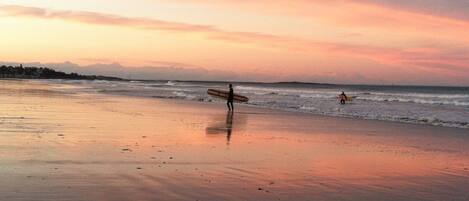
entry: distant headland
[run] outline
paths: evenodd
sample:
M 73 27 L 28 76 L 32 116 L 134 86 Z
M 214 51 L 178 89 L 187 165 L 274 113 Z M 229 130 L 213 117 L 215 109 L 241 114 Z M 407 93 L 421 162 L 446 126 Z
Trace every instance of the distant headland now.
M 18 66 L 8 66 L 4 65 L 0 66 L 0 79 L 3 78 L 29 79 L 65 79 L 88 80 L 114 80 L 116 81 L 121 80 L 125 80 L 117 77 L 104 76 L 98 75 L 83 75 L 75 73 L 68 73 L 57 71 L 56 70 L 44 67 L 25 67 L 21 64 Z

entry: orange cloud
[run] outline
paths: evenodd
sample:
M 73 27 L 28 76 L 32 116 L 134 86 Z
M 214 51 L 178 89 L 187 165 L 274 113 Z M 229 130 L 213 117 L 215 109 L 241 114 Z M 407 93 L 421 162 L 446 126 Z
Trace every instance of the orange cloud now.
M 419 1 L 397 0 L 356 0 L 356 2 L 363 3 L 378 5 L 388 7 L 393 9 L 418 13 L 429 15 L 438 16 L 463 20 L 469 20 L 469 13 L 466 11 L 469 6 L 469 2 L 464 0 L 455 0 L 451 1 L 445 0 L 431 0 Z
M 121 26 L 160 31 L 166 31 L 176 33 L 186 33 L 205 34 L 209 39 L 218 40 L 236 43 L 245 43 L 258 44 L 270 47 L 276 47 L 284 49 L 292 49 L 304 51 L 311 51 L 327 49 L 333 49 L 343 46 L 351 48 L 351 45 L 321 42 L 317 42 L 299 38 L 252 32 L 243 32 L 225 31 L 213 26 L 199 25 L 166 21 L 154 19 L 142 18 L 134 18 L 115 15 L 92 12 L 52 10 L 43 8 L 11 5 L 0 6 L 0 11 L 8 16 L 37 18 L 44 19 L 56 19 L 81 23 L 111 26 Z
M 210 32 L 217 31 L 216 29 L 210 26 L 197 25 L 164 21 L 160 20 L 143 18 L 132 18 L 115 15 L 99 13 L 95 12 L 75 11 L 51 10 L 43 8 L 12 5 L 4 5 L 0 7 L 0 11 L 9 16 L 32 17 L 37 18 L 66 20 L 83 23 L 103 25 L 122 26 L 129 26 L 137 28 L 169 31 L 182 32 L 188 31 L 189 32 Z
M 222 30 L 213 26 L 199 25 L 166 21 L 154 19 L 142 18 L 134 18 L 115 15 L 92 12 L 52 10 L 43 8 L 12 5 L 0 6 L 0 12 L 4 13 L 6 16 L 27 17 L 45 19 L 56 19 L 81 23 L 111 26 L 122 26 L 159 31 L 166 31 L 176 33 L 196 33 L 205 34 L 208 38 L 216 40 L 227 41 L 237 43 L 258 43 L 270 46 L 275 46 L 279 44 L 284 47 L 292 47 L 292 45 L 285 46 L 287 42 L 291 44 L 295 43 L 300 44 L 305 41 L 298 39 L 275 35 L 252 32 L 234 32 Z
M 129 17 L 95 12 L 56 10 L 42 8 L 11 5 L 2 5 L 0 10 L 5 16 L 16 17 L 26 17 L 42 19 L 54 19 L 87 24 L 129 27 L 140 29 L 186 34 L 200 34 L 211 40 L 215 40 L 238 44 L 256 45 L 286 51 L 296 51 L 321 54 L 334 58 L 339 57 L 345 58 L 350 57 L 363 58 L 385 64 L 415 66 L 422 68 L 444 70 L 451 72 L 461 72 L 469 77 L 469 47 L 464 43 L 458 46 L 438 43 L 431 45 L 419 45 L 415 47 L 402 48 L 327 42 L 294 37 L 254 32 L 244 32 L 228 31 L 212 26 L 167 21 L 155 19 Z M 468 32 L 468 22 L 461 20 L 444 18 L 412 13 L 405 11 L 397 11 L 386 7 L 367 4 L 357 4 L 353 3 L 348 6 L 353 9 L 350 14 L 336 15 L 325 15 L 329 20 L 333 19 L 345 24 L 387 27 L 406 27 L 410 29 L 416 29 L 424 26 L 427 30 L 432 27 L 441 28 L 447 26 L 452 27 L 458 36 Z M 293 3 L 297 6 L 304 6 L 298 12 L 313 16 L 314 12 L 306 12 L 313 4 L 308 1 L 300 1 Z M 277 1 L 274 6 L 278 9 L 290 10 L 285 1 Z M 318 4 L 320 8 L 337 5 L 336 0 L 331 2 Z M 363 14 L 354 16 L 357 12 Z M 251 2 L 250 5 L 259 3 Z M 327 9 L 321 13 L 327 13 Z M 406 26 L 400 24 L 406 22 Z
M 398 32 L 402 34 L 413 34 L 419 36 L 433 36 L 437 32 L 441 38 L 449 38 L 457 36 L 458 40 L 468 42 L 468 38 L 463 36 L 469 35 L 469 14 L 464 14 L 465 18 L 451 15 L 450 11 L 458 10 L 462 13 L 463 8 L 458 8 L 458 3 L 447 3 L 447 1 L 441 0 L 440 5 L 446 3 L 453 6 L 445 9 L 445 13 L 430 12 L 428 7 L 419 9 L 415 8 L 416 2 L 399 0 L 399 5 L 395 1 L 377 0 L 351 0 L 347 1 L 339 0 L 320 1 L 310 0 L 298 0 L 294 1 L 284 0 L 270 1 L 266 0 L 252 1 L 226 0 L 172 0 L 172 1 L 197 4 L 203 4 L 207 6 L 235 9 L 245 12 L 259 12 L 272 15 L 288 16 L 301 18 L 305 20 L 312 19 L 322 21 L 333 26 L 339 27 L 356 28 L 363 30 L 376 29 L 382 31 L 383 35 L 394 34 Z

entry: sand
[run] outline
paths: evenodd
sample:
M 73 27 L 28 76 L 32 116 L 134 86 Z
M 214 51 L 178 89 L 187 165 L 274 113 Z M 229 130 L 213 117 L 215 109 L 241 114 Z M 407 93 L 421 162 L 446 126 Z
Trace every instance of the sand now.
M 50 85 L 35 81 L 0 81 L 0 200 L 222 200 L 349 200 L 353 201 L 372 200 L 411 200 L 460 201 L 469 200 L 469 130 L 377 121 L 327 117 L 239 106 L 234 114 L 227 113 L 224 103 L 204 103 L 184 101 L 127 97 L 88 93 L 65 93 L 67 85 Z

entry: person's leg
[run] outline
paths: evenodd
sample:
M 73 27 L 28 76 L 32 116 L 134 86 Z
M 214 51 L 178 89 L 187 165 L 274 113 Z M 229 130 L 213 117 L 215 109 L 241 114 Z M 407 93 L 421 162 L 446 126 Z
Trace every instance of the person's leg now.
M 229 110 L 230 111 L 231 111 L 230 102 L 231 101 L 227 101 L 227 103 L 226 103 Z
M 234 108 L 233 101 L 230 101 L 231 109 L 233 112 L 234 110 Z

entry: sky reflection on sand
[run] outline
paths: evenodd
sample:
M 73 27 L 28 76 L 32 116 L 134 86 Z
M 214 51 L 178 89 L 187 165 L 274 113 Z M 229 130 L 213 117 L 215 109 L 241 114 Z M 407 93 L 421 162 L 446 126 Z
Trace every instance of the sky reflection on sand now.
M 247 121 L 247 115 L 241 113 L 235 115 L 234 112 L 227 111 L 225 116 L 218 115 L 214 115 L 214 117 L 212 121 L 206 128 L 206 132 L 205 132 L 207 137 L 211 137 L 226 136 L 226 144 L 229 145 L 231 140 L 232 135 L 236 135 L 234 133 L 242 134 L 245 132 L 245 128 Z
M 31 92 L 37 89 L 44 91 L 53 90 L 52 86 L 36 84 L 25 85 L 21 82 L 1 81 L 2 88 L 22 88 L 21 93 L 0 93 L 2 108 L 0 122 L 2 129 L 0 133 L 0 198 L 11 200 L 34 198 L 46 200 L 62 199 L 67 200 L 234 200 L 412 200 L 467 200 L 468 196 L 466 190 L 469 186 L 469 137 L 466 130 L 381 122 L 322 117 L 242 107 L 232 115 L 226 113 L 224 105 L 178 101 L 173 102 L 154 99 L 142 99 L 93 94 L 71 94 L 52 96 Z

